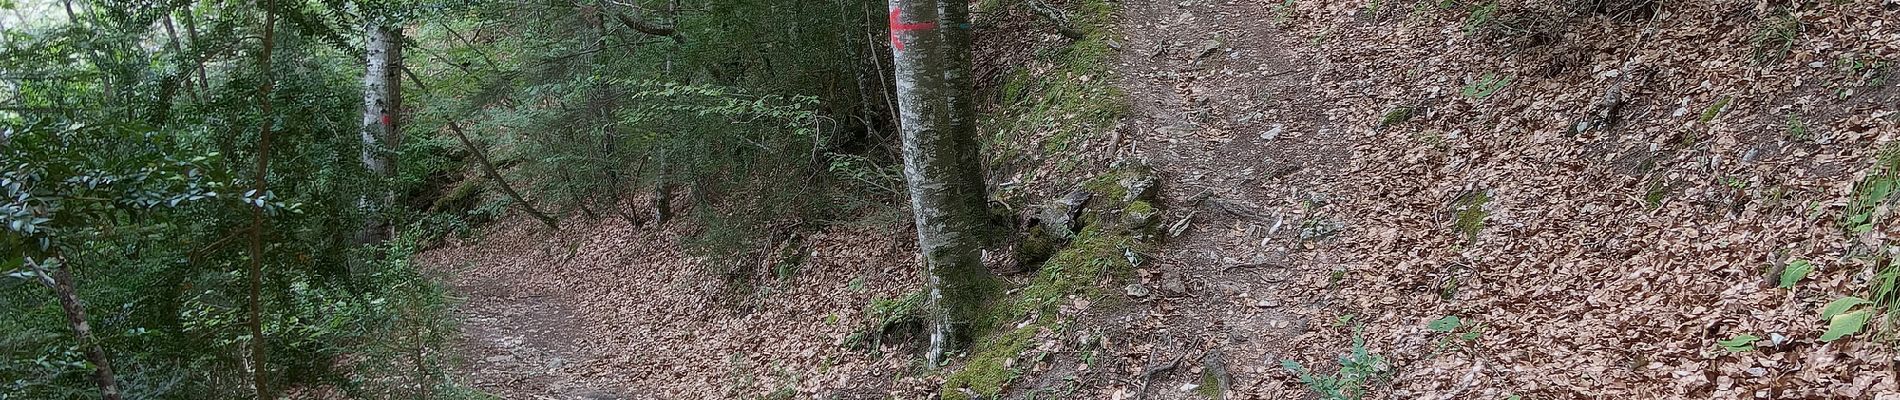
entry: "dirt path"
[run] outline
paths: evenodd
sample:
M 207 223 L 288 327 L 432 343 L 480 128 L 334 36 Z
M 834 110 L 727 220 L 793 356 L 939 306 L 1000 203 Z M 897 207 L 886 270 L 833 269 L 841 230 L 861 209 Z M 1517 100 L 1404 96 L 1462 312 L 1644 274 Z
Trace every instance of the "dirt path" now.
M 876 347 L 860 334 L 872 319 L 867 305 L 917 291 L 918 280 L 909 259 L 914 252 L 906 236 L 876 227 L 834 227 L 782 244 L 809 255 L 792 270 L 762 266 L 723 274 L 715 271 L 728 265 L 683 253 L 679 237 L 691 227 L 676 222 L 663 229 L 641 228 L 614 217 L 595 221 L 568 219 L 561 233 L 549 233 L 519 215 L 495 223 L 478 238 L 455 240 L 417 256 L 418 263 L 449 277 L 449 283 L 464 300 L 458 310 L 464 325 L 461 352 L 469 357 L 464 375 L 474 387 L 510 400 L 545 400 L 792 398 L 876 399 L 891 395 L 914 396 L 928 385 L 909 377 L 917 367 L 911 353 L 898 345 Z M 725 281 L 721 276 L 744 277 L 745 281 Z
M 1131 118 L 1136 140 L 1134 156 L 1148 159 L 1164 176 L 1163 200 L 1170 209 L 1169 234 L 1155 264 L 1144 268 L 1143 283 L 1160 295 L 1141 304 L 1142 320 L 1156 357 L 1184 357 L 1188 364 L 1157 377 L 1148 398 L 1205 398 L 1202 392 L 1177 390 L 1184 385 L 1202 385 L 1204 369 L 1227 369 L 1234 397 L 1296 398 L 1305 390 L 1265 374 L 1283 357 L 1298 351 L 1292 338 L 1309 330 L 1329 299 L 1312 294 L 1313 278 L 1327 276 L 1326 261 L 1301 252 L 1302 241 L 1332 236 L 1339 227 L 1312 214 L 1314 205 L 1328 201 L 1327 185 L 1345 170 L 1349 144 L 1338 124 L 1327 119 L 1325 106 L 1334 102 L 1313 89 L 1322 66 L 1303 53 L 1307 48 L 1267 22 L 1274 18 L 1266 8 L 1250 2 L 1189 1 L 1185 2 L 1128 2 L 1124 8 L 1123 76 L 1136 112 Z
M 548 249 L 560 247 L 552 234 L 542 234 L 524 228 L 492 231 L 480 246 L 474 241 L 454 243 L 422 254 L 418 259 L 447 276 L 454 293 L 464 297 L 456 312 L 461 316 L 463 340 L 459 346 L 467 358 L 463 375 L 472 386 L 506 399 L 595 400 L 634 398 L 617 383 L 583 373 L 587 366 L 599 363 L 604 351 L 584 345 L 593 315 L 579 313 L 575 293 L 554 286 L 534 284 L 534 277 L 558 273 L 543 262 L 549 259 Z M 530 239 L 542 235 L 549 240 Z

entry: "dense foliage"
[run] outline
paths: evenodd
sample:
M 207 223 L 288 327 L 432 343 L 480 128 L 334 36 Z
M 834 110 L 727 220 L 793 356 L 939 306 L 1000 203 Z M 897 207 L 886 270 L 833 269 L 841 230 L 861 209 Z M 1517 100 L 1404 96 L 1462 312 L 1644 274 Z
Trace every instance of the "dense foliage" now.
M 478 176 L 474 151 L 487 154 L 505 181 L 553 214 L 647 219 L 680 206 L 701 229 L 697 246 L 709 255 L 732 256 L 803 221 L 825 221 L 893 201 L 898 186 L 879 41 L 870 29 L 881 21 L 882 1 L 796 2 L 729 0 L 606 2 L 172 1 L 83 0 L 62 2 L 2 2 L 0 68 L 0 257 L 0 372 L 0 399 L 97 398 L 87 348 L 109 354 L 125 398 L 251 398 L 253 367 L 247 242 L 255 234 L 262 240 L 262 286 L 256 294 L 273 393 L 328 392 L 367 398 L 460 398 L 468 396 L 443 370 L 450 360 L 434 348 L 452 334 L 442 290 L 408 264 L 407 256 L 441 235 L 461 232 L 512 204 Z M 398 173 L 388 179 L 371 174 L 359 163 L 365 20 L 401 26 L 407 41 L 405 140 L 395 148 L 369 148 L 396 155 Z M 83 304 L 92 338 L 76 336 L 47 277 L 56 270 Z M 357 243 L 355 230 L 370 218 L 392 221 L 401 233 L 382 243 Z M 366 212 L 361 199 L 391 190 L 404 207 Z M 258 154 L 269 146 L 268 192 L 255 193 Z M 445 133 L 450 122 L 466 128 L 476 146 L 466 147 Z M 251 229 L 253 212 L 264 211 L 264 229 Z M 669 199 L 679 200 L 632 204 L 625 197 Z M 268 93 L 273 112 L 265 113 L 259 93 Z M 274 133 L 262 144 L 260 127 Z

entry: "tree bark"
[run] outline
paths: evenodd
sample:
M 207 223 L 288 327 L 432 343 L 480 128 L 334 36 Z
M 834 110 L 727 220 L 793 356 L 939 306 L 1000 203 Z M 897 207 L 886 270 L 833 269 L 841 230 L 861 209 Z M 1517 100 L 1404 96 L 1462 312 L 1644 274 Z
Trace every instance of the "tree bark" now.
M 198 92 L 209 95 L 208 81 L 206 71 L 201 53 L 205 50 L 200 48 L 201 44 L 195 21 L 196 17 L 194 8 L 189 5 L 183 8 L 183 22 L 189 43 L 189 47 L 193 53 L 193 58 L 200 61 L 195 62 L 193 66 L 197 75 Z
M 979 320 L 985 300 L 997 291 L 997 283 L 980 260 L 980 246 L 987 231 L 985 190 L 973 117 L 969 15 L 968 3 L 960 0 L 890 0 L 890 21 L 905 176 L 925 267 L 928 308 L 933 312 L 928 357 L 933 366 L 941 364 L 945 351 L 967 345 L 976 336 L 971 324 Z
M 181 43 L 173 18 L 169 12 L 162 17 L 162 23 L 168 39 L 167 43 L 167 47 L 172 53 L 172 57 L 177 60 L 184 60 L 183 51 L 184 47 Z M 198 93 L 195 89 L 191 82 L 191 72 L 182 72 L 177 75 L 182 76 L 182 85 L 189 96 L 194 101 L 199 101 Z
M 79 299 L 70 268 L 64 267 L 52 270 L 28 257 L 25 262 L 39 278 L 41 283 L 54 292 L 78 343 L 83 348 L 88 361 L 94 365 L 93 379 L 99 388 L 101 400 L 118 400 L 122 399 L 108 355 L 93 334 L 84 307 L 84 303 Z
M 250 259 L 248 275 L 249 284 L 248 301 L 248 327 L 251 338 L 251 358 L 253 388 L 259 400 L 268 400 L 274 397 L 269 388 L 269 369 L 266 339 L 263 335 L 261 309 L 262 266 L 264 254 L 263 238 L 266 226 L 264 209 L 261 204 L 251 207 L 252 215 L 251 234 L 249 246 Z M 271 95 L 274 85 L 273 71 L 271 66 L 276 16 L 275 11 L 276 0 L 262 0 L 264 19 L 261 50 L 258 56 L 259 68 L 264 78 L 258 89 L 258 96 L 260 124 L 253 193 L 262 199 L 268 192 L 267 182 L 273 123 Z
M 673 187 L 670 182 L 669 175 L 671 171 L 669 167 L 668 156 L 669 150 L 662 148 L 656 153 L 657 167 L 653 191 L 652 206 L 654 210 L 655 225 L 662 226 L 669 221 L 672 215 L 672 209 L 671 202 Z
M 637 16 L 630 16 L 626 14 L 617 12 L 611 12 L 613 17 L 623 25 L 638 32 L 653 36 L 668 37 L 678 43 L 684 43 L 685 39 L 680 35 L 674 27 L 665 25 L 660 25 L 648 22 Z
M 387 185 L 395 178 L 396 167 L 395 152 L 401 140 L 400 121 L 401 112 L 400 76 L 402 69 L 402 39 L 400 30 L 377 22 L 370 22 L 365 25 L 366 71 L 364 77 L 363 111 L 360 137 L 362 144 L 360 159 L 367 170 L 384 183 L 384 192 L 365 195 L 359 199 L 359 205 L 367 216 L 358 233 L 358 242 L 362 244 L 379 243 L 392 237 L 391 225 L 385 218 L 387 209 L 397 204 L 394 191 Z
M 448 126 L 458 139 L 475 158 L 484 174 L 491 180 L 495 182 L 505 195 L 521 206 L 523 210 L 539 220 L 553 230 L 560 230 L 556 220 L 535 208 L 529 203 L 502 178 L 494 166 L 485 155 L 483 151 L 469 139 L 457 122 L 449 121 Z

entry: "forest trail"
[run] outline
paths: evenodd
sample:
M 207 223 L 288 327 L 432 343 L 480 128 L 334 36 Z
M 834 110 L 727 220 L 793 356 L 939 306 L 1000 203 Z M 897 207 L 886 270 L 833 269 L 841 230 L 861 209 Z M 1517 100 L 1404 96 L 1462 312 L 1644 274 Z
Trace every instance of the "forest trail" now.
M 569 219 L 563 231 L 550 233 L 519 214 L 499 222 L 476 239 L 457 240 L 419 255 L 417 260 L 451 274 L 448 284 L 466 299 L 457 309 L 463 323 L 466 383 L 507 399 L 602 400 L 606 399 L 741 398 L 798 393 L 820 393 L 841 398 L 877 398 L 888 391 L 911 392 L 919 388 L 890 387 L 893 376 L 907 369 L 908 357 L 877 358 L 847 346 L 873 299 L 890 299 L 917 290 L 917 273 L 906 260 L 915 253 L 913 242 L 884 228 L 829 229 L 792 245 L 810 253 L 797 272 L 776 279 L 770 269 L 745 271 L 765 276 L 748 288 L 729 287 L 713 269 L 721 264 L 685 255 L 679 242 L 683 223 L 670 224 L 664 229 L 641 228 L 615 216 L 599 220 Z
M 1312 393 L 1287 362 L 1333 377 L 1355 352 L 1374 398 L 1863 398 L 1900 394 L 1900 383 L 1885 369 L 1894 352 L 1876 341 L 1821 342 L 1821 304 L 1855 291 L 1886 264 L 1860 256 L 1886 229 L 1844 235 L 1839 227 L 1863 179 L 1882 172 L 1878 144 L 1896 136 L 1894 70 L 1832 69 L 1840 54 L 1897 54 L 1896 43 L 1869 39 L 1870 26 L 1894 26 L 1894 15 L 1832 19 L 1808 27 L 1785 61 L 1761 63 L 1755 32 L 1768 13 L 1723 5 L 1605 1 L 1587 9 L 1537 4 L 1485 9 L 1465 2 L 1326 3 L 1185 1 L 1121 3 L 1117 73 L 1131 108 L 1115 134 L 1092 137 L 1092 160 L 1145 159 L 1161 176 L 1165 241 L 1128 287 L 1108 290 L 1124 306 L 1085 307 L 1068 334 L 1099 344 L 1105 358 L 1081 358 L 1065 343 L 1048 343 L 1010 380 L 1009 399 L 1060 386 L 1073 398 L 1299 398 Z M 779 241 L 810 256 L 794 273 L 775 273 L 769 264 L 738 269 L 758 283 L 737 294 L 713 272 L 736 270 L 680 251 L 681 224 L 645 229 L 611 217 L 550 235 L 513 216 L 480 236 L 431 250 L 419 258 L 446 273 L 467 302 L 462 306 L 471 384 L 510 399 L 759 398 L 926 398 L 938 385 L 902 345 L 861 343 L 874 304 L 901 298 L 919 288 L 906 219 L 831 228 L 805 239 Z M 1777 274 L 1795 259 L 1819 266 L 1792 288 L 1776 288 Z M 1716 341 L 1758 335 L 1760 350 L 1727 351 Z
M 1325 202 L 1326 185 L 1345 172 L 1350 143 L 1344 125 L 1327 117 L 1327 106 L 1339 100 L 1318 89 L 1320 72 L 1329 66 L 1314 62 L 1313 49 L 1273 24 L 1274 12 L 1253 2 L 1184 1 L 1125 3 L 1121 28 L 1128 41 L 1121 53 L 1123 81 L 1133 107 L 1128 123 L 1134 145 L 1127 156 L 1148 160 L 1163 178 L 1161 199 L 1170 216 L 1162 221 L 1167 234 L 1153 264 L 1141 268 L 1139 284 L 1150 292 L 1129 318 L 1128 347 L 1145 350 L 1144 370 L 1179 359 L 1180 367 L 1154 374 L 1149 389 L 1135 388 L 1149 399 L 1204 399 L 1210 393 L 1231 393 L 1237 398 L 1300 398 L 1306 389 L 1258 373 L 1261 365 L 1277 365 L 1277 357 L 1299 351 L 1293 337 L 1311 331 L 1314 317 L 1291 312 L 1323 307 L 1323 300 L 1300 286 L 1330 273 L 1322 256 L 1296 256 L 1303 241 L 1339 228 L 1313 224 L 1311 202 Z M 1215 383 L 1226 386 L 1218 392 L 1182 390 L 1183 386 Z

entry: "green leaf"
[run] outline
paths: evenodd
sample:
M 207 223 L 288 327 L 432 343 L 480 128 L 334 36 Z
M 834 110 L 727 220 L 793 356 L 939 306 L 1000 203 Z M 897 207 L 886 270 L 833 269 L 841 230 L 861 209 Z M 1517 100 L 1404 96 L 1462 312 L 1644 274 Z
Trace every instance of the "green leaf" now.
M 1786 266 L 1780 276 L 1779 283 L 1779 288 L 1791 288 L 1813 271 L 1814 267 L 1810 261 L 1804 260 L 1794 260 Z
M 1429 322 L 1427 328 L 1433 331 L 1443 333 L 1455 331 L 1460 326 L 1461 320 L 1456 316 L 1448 316 Z
M 1819 339 L 1824 342 L 1830 342 L 1860 332 L 1874 313 L 1870 310 L 1863 310 L 1845 314 L 1837 315 L 1830 319 L 1829 328 Z
M 1751 334 L 1741 334 L 1726 340 L 1719 341 L 1716 343 L 1731 353 L 1753 351 L 1755 348 L 1754 343 L 1762 339 Z
M 1831 302 L 1825 306 L 1821 312 L 1821 319 L 1826 320 L 1830 320 L 1834 317 L 1848 311 L 1854 307 L 1866 304 L 1871 304 L 1872 302 L 1868 300 L 1852 296 L 1845 296 Z
M 1282 362 L 1282 367 L 1296 374 L 1306 374 L 1307 370 L 1297 361 L 1292 359 L 1284 359 Z

